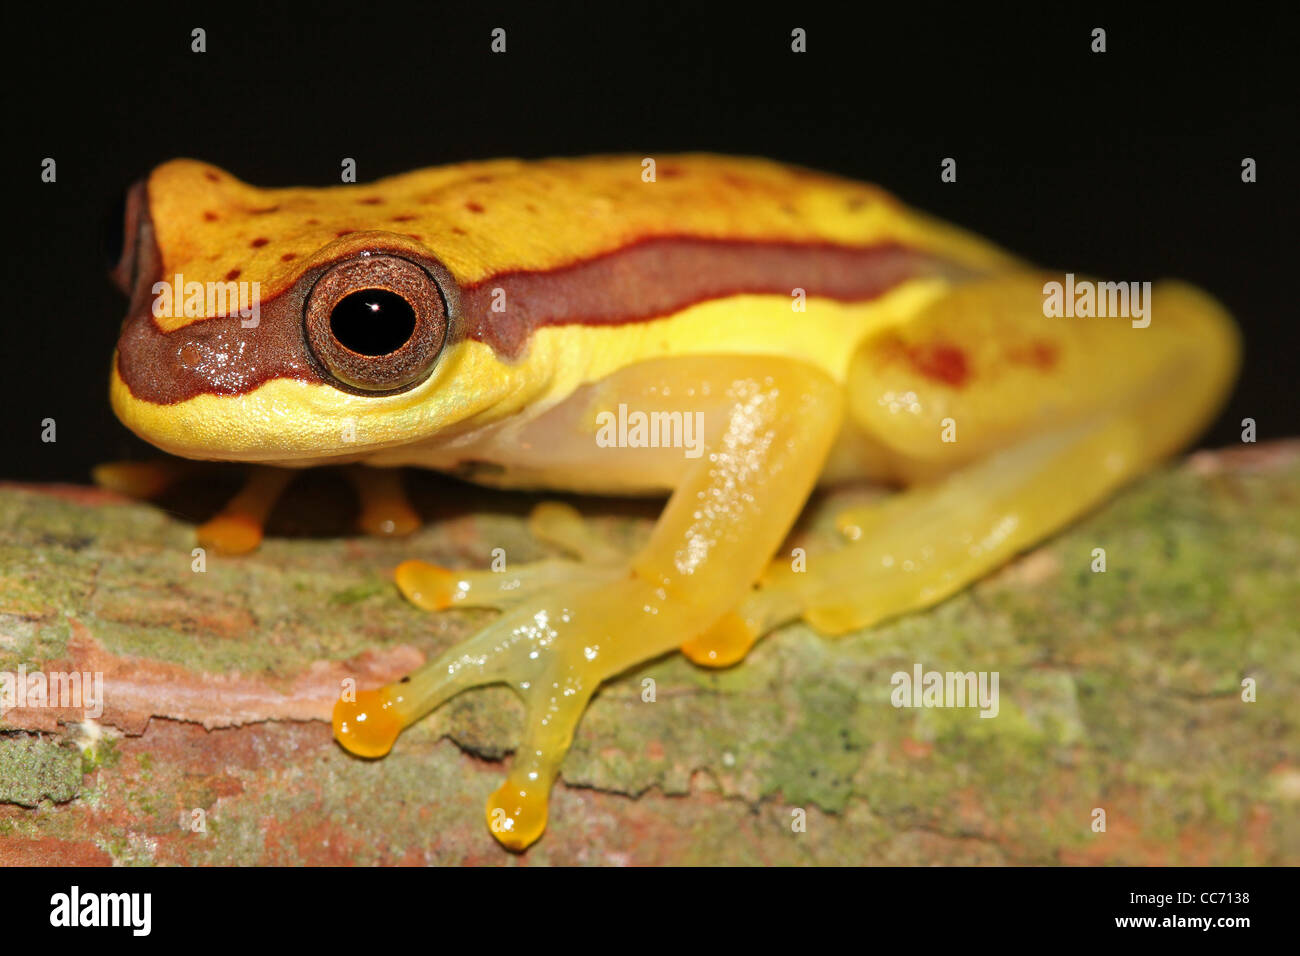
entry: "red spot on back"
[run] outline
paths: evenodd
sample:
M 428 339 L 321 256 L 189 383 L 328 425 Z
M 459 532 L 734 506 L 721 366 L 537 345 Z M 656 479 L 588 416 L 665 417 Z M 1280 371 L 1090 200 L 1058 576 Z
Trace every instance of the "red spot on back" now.
M 207 171 L 204 175 L 207 180 L 214 183 L 219 182 L 220 180 L 219 176 L 213 172 Z
M 400 215 L 392 217 L 390 221 L 397 222 L 405 222 L 414 220 L 417 217 L 410 215 Z
M 971 372 L 966 354 L 962 349 L 948 344 L 935 342 L 914 344 L 905 343 L 899 339 L 893 339 L 881 344 L 881 353 L 888 359 L 901 359 L 907 362 L 915 372 L 928 379 L 957 388 L 963 387 L 971 377 Z
M 465 208 L 474 213 L 480 213 L 484 212 L 484 207 L 480 204 L 473 201 L 465 202 Z
M 287 262 L 291 261 L 297 257 L 297 254 L 292 252 L 288 252 L 281 255 L 281 261 Z
M 367 197 L 358 200 L 358 204 L 377 205 L 382 203 L 383 199 L 379 197 Z
M 259 248 L 269 243 L 269 239 L 259 237 L 253 239 L 249 245 L 253 248 Z
M 956 387 L 962 387 L 971 376 L 965 352 L 953 346 L 934 343 L 924 345 L 912 346 L 908 349 L 908 358 L 913 367 L 923 376 Z
M 228 271 L 225 277 L 226 281 L 234 281 L 240 276 L 241 270 L 237 268 Z

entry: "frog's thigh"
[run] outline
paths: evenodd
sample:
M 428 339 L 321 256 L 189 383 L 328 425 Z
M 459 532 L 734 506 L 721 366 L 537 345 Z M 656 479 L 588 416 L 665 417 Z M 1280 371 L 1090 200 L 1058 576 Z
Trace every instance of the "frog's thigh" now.
M 1171 282 L 1155 286 L 1148 328 L 1133 328 L 1128 318 L 1046 318 L 1042 311 L 1042 276 L 989 280 L 944 299 L 902 331 L 865 342 L 854 361 L 849 383 L 851 415 L 895 453 L 897 475 L 912 486 L 873 510 L 855 542 L 831 553 L 808 555 L 806 571 L 797 574 L 785 562 L 774 563 L 738 616 L 760 627 L 794 603 L 817 629 L 836 634 L 938 602 L 1085 512 L 1112 491 L 1188 441 L 1216 411 L 1235 375 L 1239 347 L 1231 321 L 1217 304 L 1192 288 Z

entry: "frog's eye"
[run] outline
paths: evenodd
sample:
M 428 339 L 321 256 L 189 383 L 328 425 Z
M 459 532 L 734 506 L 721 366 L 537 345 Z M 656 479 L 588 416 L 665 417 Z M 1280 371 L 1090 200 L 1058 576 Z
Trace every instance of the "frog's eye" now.
M 434 366 L 447 338 L 449 308 L 437 281 L 424 268 L 404 258 L 390 255 L 366 255 L 335 266 L 321 276 L 309 293 L 305 308 L 306 335 L 313 354 L 340 383 L 372 393 L 400 389 L 424 379 Z

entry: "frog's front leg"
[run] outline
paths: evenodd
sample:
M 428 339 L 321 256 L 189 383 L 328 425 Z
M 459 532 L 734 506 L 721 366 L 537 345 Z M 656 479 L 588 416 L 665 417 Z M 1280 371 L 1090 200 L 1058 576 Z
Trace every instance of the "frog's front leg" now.
M 276 503 L 296 475 L 296 470 L 256 465 L 250 467 L 243 487 L 217 514 L 195 530 L 198 544 L 223 554 L 242 554 L 255 550 L 261 542 L 266 521 Z M 205 463 L 173 458 L 142 462 L 115 462 L 97 466 L 92 474 L 98 486 L 138 499 L 155 498 L 180 482 L 191 478 L 205 467 Z
M 358 755 L 379 756 L 387 752 L 398 733 L 455 694 L 474 685 L 505 682 L 521 693 L 527 708 L 526 729 L 506 782 L 487 801 L 487 820 L 495 836 L 510 849 L 523 849 L 537 839 L 545 827 L 549 792 L 582 711 L 601 682 L 641 662 L 662 655 L 715 624 L 743 599 L 793 522 L 815 482 L 842 420 L 841 387 L 817 368 L 779 358 L 725 356 L 662 360 L 665 379 L 695 382 L 701 394 L 724 396 L 721 428 L 707 438 L 702 456 L 690 462 L 643 551 L 599 581 L 585 580 L 536 589 L 485 630 L 416 671 L 406 680 L 336 703 L 333 726 L 340 742 Z
M 243 487 L 217 514 L 196 529 L 197 542 L 202 546 L 227 555 L 243 554 L 256 550 L 263 539 L 266 523 L 275 507 L 299 473 L 297 469 L 252 464 L 245 477 Z M 356 490 L 360 505 L 358 523 L 362 531 L 372 536 L 405 536 L 420 527 L 420 518 L 409 502 L 401 485 L 401 470 L 353 465 L 343 469 L 343 473 Z M 144 462 L 117 462 L 97 466 L 92 473 L 97 485 L 134 498 L 147 499 L 157 497 L 177 483 L 191 478 L 205 467 L 205 463 L 175 458 Z
M 198 542 L 225 554 L 241 554 L 253 551 L 260 545 L 267 521 L 272 511 L 299 473 L 297 469 L 253 465 L 250 469 L 243 488 L 218 514 L 197 529 Z M 374 536 L 403 536 L 419 528 L 420 520 L 402 489 L 400 470 L 352 465 L 342 471 L 357 492 L 360 506 L 358 521 L 361 531 Z

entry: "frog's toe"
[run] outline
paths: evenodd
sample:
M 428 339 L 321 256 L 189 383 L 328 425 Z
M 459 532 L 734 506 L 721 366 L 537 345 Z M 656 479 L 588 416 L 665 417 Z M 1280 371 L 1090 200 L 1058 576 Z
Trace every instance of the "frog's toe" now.
M 462 592 L 460 577 L 455 571 L 423 561 L 413 559 L 404 562 L 394 570 L 394 579 L 399 589 L 408 601 L 425 610 L 440 611 L 451 607 Z M 464 572 L 464 574 L 483 574 L 483 572 Z M 471 590 L 472 584 L 465 592 Z
M 696 665 L 718 668 L 728 667 L 742 660 L 757 641 L 760 633 L 736 612 L 729 612 L 707 631 L 687 641 L 679 650 Z
M 595 689 L 596 683 L 573 674 L 563 675 L 557 673 L 544 676 L 523 691 L 528 712 L 524 738 L 515 753 L 511 769 L 504 783 L 489 796 L 484 810 L 490 831 L 502 845 L 513 851 L 522 851 L 538 839 L 546 828 L 549 808 L 549 795 L 578 723 Z
M 180 459 L 160 459 L 146 462 L 123 461 L 102 464 L 92 468 L 92 478 L 97 486 L 135 499 L 150 499 L 162 494 L 165 490 L 191 473 L 197 467 L 197 463 Z
M 540 668 L 537 655 L 530 655 L 530 634 L 507 616 L 503 616 L 468 639 L 456 645 L 401 680 L 381 687 L 342 695 L 333 709 L 333 727 L 336 738 L 345 749 L 360 756 L 379 757 L 387 753 L 400 732 L 457 694 L 474 687 L 503 682 L 527 686 Z
M 594 532 L 578 510 L 571 506 L 560 502 L 551 501 L 539 504 L 531 512 L 528 521 L 529 531 L 538 539 L 570 554 L 583 562 L 600 565 L 626 562 L 628 555 L 604 541 Z
M 488 827 L 501 843 L 512 850 L 523 850 L 540 836 L 546 825 L 549 794 L 584 709 L 602 680 L 640 658 L 641 643 L 626 645 L 618 639 L 627 635 L 610 632 L 616 609 L 647 604 L 648 585 L 621 566 L 600 582 L 550 584 L 543 595 L 513 608 L 467 639 L 430 661 L 399 682 L 342 698 L 335 704 L 333 724 L 336 738 L 347 750 L 365 757 L 383 756 L 401 731 L 464 690 L 502 682 L 520 694 L 526 709 L 526 727 L 505 783 L 490 796 L 486 808 Z M 636 647 L 638 655 L 629 657 L 629 647 Z
M 199 544 L 225 554 L 242 554 L 257 549 L 263 537 L 265 522 L 276 502 L 296 474 L 293 470 L 254 465 L 242 490 L 214 517 L 196 529 Z
M 374 758 L 381 757 L 388 753 L 403 728 L 402 723 L 392 709 L 394 702 L 385 689 L 358 691 L 353 698 L 342 698 L 336 702 L 332 718 L 333 731 L 337 740 L 350 752 L 359 756 Z
M 553 558 L 506 567 L 500 570 L 456 570 L 418 560 L 407 560 L 395 569 L 394 578 L 403 596 L 425 610 L 440 611 L 455 607 L 488 607 L 504 611 L 535 595 L 569 585 L 584 587 L 618 576 L 625 566 L 627 556 L 599 539 L 590 529 L 578 511 L 567 504 L 546 501 L 534 508 L 529 518 L 529 528 L 538 539 L 572 555 L 579 560 Z
M 394 578 L 403 596 L 424 610 L 439 611 L 454 607 L 487 607 L 504 610 L 542 592 L 566 585 L 594 584 L 615 576 L 621 566 L 604 567 L 557 559 L 548 559 L 499 571 L 450 569 L 419 560 L 407 560 L 395 569 Z
M 294 470 L 254 465 L 249 471 L 244 487 L 219 513 L 196 529 L 197 540 L 200 546 L 225 554 L 242 554 L 255 550 L 262 542 L 265 522 L 276 502 L 296 474 Z M 177 483 L 214 466 L 207 463 L 176 459 L 160 459 L 146 462 L 115 462 L 96 466 L 92 471 L 93 480 L 100 487 L 139 499 L 150 499 L 158 496 Z
M 508 778 L 488 799 L 485 808 L 487 823 L 494 836 L 505 848 L 520 853 L 538 839 L 545 830 L 549 814 L 549 792 L 543 788 L 522 786 Z
M 549 650 L 556 634 L 542 618 L 525 610 L 503 617 L 398 682 L 342 697 L 335 704 L 332 723 L 336 739 L 347 750 L 359 756 L 374 758 L 386 755 L 400 732 L 457 694 L 474 687 L 500 682 L 510 685 L 523 697 L 527 711 L 527 727 L 506 782 L 488 798 L 486 812 L 489 829 L 505 847 L 519 852 L 535 841 L 545 829 L 550 791 L 579 720 L 599 680 L 582 669 L 565 665 L 573 659 Z
M 741 661 L 762 636 L 798 616 L 798 596 L 791 591 L 768 585 L 751 591 L 735 610 L 726 614 L 710 628 L 681 645 L 680 650 L 686 657 L 699 666 L 719 668 L 728 667 Z
M 361 506 L 358 522 L 363 532 L 373 536 L 396 537 L 409 535 L 419 528 L 422 522 L 406 495 L 400 469 L 373 468 L 354 465 L 345 471 L 357 491 Z
M 198 526 L 195 533 L 200 546 L 227 555 L 245 554 L 258 549 L 264 535 L 263 523 L 245 515 L 223 513 Z

